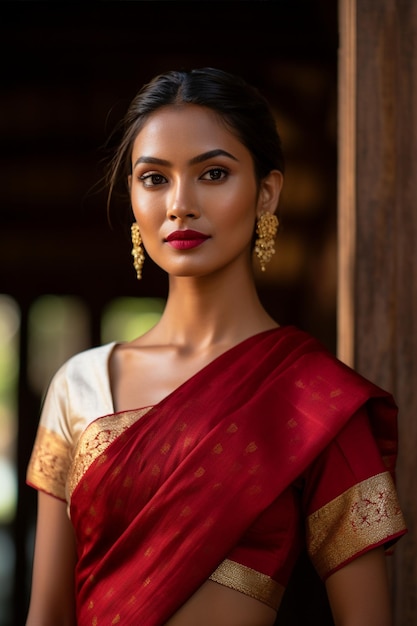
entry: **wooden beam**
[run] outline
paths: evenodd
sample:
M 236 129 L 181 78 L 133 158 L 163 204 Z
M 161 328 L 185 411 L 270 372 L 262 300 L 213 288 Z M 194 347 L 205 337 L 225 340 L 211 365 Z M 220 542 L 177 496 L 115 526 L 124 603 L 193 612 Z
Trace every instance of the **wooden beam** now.
M 397 485 L 409 532 L 399 543 L 391 560 L 391 573 L 396 626 L 409 626 L 417 623 L 417 425 L 417 81 L 417 3 L 413 0 L 339 0 L 340 40 L 339 139 L 339 356 L 368 378 L 393 393 L 399 407 L 399 457 L 397 469 Z
M 356 0 L 339 0 L 339 34 L 340 40 L 338 66 L 339 71 L 338 90 L 338 248 L 337 334 L 338 357 L 350 366 L 354 365 L 354 286 L 356 247 Z

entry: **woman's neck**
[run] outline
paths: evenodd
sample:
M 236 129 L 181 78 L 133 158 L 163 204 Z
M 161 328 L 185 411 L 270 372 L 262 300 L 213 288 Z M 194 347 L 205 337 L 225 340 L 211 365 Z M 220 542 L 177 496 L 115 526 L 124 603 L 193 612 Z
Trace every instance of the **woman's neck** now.
M 203 350 L 219 344 L 233 345 L 252 335 L 277 325 L 264 309 L 260 301 L 252 278 L 244 275 L 237 276 L 233 282 L 219 279 L 212 276 L 200 278 L 178 277 L 171 278 L 168 300 L 161 320 L 150 332 L 150 339 L 180 346 L 191 351 Z

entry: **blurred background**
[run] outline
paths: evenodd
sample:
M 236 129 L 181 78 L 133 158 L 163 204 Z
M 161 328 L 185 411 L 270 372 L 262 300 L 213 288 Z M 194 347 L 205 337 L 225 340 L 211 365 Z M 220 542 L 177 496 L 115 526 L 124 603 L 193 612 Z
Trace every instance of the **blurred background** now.
M 137 282 L 130 255 L 130 207 L 115 205 L 108 221 L 103 176 L 113 143 L 108 139 L 138 89 L 158 72 L 211 65 L 239 74 L 259 88 L 272 104 L 284 146 L 288 167 L 280 209 L 281 226 L 276 255 L 264 275 L 256 270 L 260 296 L 269 312 L 281 323 L 294 323 L 320 338 L 333 352 L 336 348 L 336 259 L 337 3 L 332 0 L 263 0 L 243 2 L 0 2 L 1 91 L 0 104 L 0 609 L 0 626 L 23 626 L 29 595 L 37 494 L 25 485 L 25 473 L 36 430 L 42 398 L 53 372 L 73 353 L 104 342 L 131 338 L 153 325 L 163 309 L 166 292 L 165 276 L 147 258 L 141 283 Z

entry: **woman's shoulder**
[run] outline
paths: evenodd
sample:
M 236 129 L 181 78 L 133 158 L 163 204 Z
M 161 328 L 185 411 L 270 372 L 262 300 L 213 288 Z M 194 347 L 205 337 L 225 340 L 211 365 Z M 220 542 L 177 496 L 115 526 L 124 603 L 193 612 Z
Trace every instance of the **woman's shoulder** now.
M 106 371 L 108 368 L 108 363 L 112 352 L 115 348 L 117 342 L 111 342 L 84 350 L 69 357 L 57 370 L 53 379 L 57 379 L 74 375 L 81 375 L 96 369 Z
M 282 327 L 283 349 L 281 355 L 286 357 L 289 365 L 284 371 L 284 378 L 294 379 L 296 385 L 301 381 L 305 389 L 314 391 L 318 389 L 323 390 L 327 388 L 333 401 L 336 393 L 343 392 L 352 396 L 363 397 L 379 397 L 392 402 L 391 393 L 382 388 L 376 383 L 365 376 L 350 365 L 341 360 L 335 352 L 328 347 L 319 339 L 297 326 Z M 277 349 L 279 350 L 280 341 L 277 341 Z M 279 330 L 275 337 L 280 338 Z
M 72 356 L 56 371 L 49 384 L 43 403 L 42 414 L 45 420 L 49 414 L 53 415 L 61 414 L 65 423 L 72 421 L 73 416 L 77 416 L 79 422 L 87 421 L 100 415 L 113 413 L 113 407 L 108 365 L 110 356 L 116 344 L 110 343 L 104 345 L 88 349 Z
M 48 395 L 53 394 L 68 398 L 70 396 L 79 397 L 83 395 L 83 391 L 93 388 L 103 390 L 104 395 L 109 396 L 109 362 L 112 352 L 117 344 L 114 342 L 90 348 L 75 354 L 68 358 L 58 369 L 52 378 L 48 390 Z

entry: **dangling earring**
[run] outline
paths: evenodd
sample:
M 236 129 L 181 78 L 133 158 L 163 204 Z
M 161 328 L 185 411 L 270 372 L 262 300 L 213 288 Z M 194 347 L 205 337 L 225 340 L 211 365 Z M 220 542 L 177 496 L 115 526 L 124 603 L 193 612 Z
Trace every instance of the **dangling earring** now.
M 275 253 L 274 242 L 277 233 L 279 221 L 276 215 L 266 212 L 259 215 L 256 232 L 260 236 L 255 242 L 255 251 L 260 263 L 261 270 L 265 271 L 266 264 L 269 263 L 274 253 Z
M 131 235 L 132 239 L 133 247 L 131 252 L 134 260 L 133 261 L 134 267 L 136 271 L 138 280 L 141 280 L 142 276 L 142 269 L 145 258 L 144 252 L 141 245 L 142 241 L 138 224 L 134 222 L 131 227 Z

